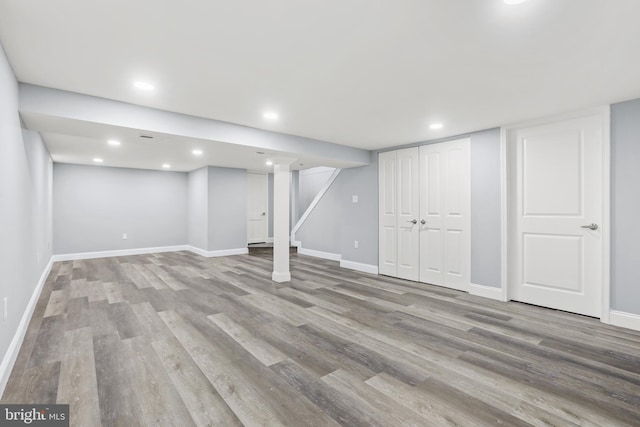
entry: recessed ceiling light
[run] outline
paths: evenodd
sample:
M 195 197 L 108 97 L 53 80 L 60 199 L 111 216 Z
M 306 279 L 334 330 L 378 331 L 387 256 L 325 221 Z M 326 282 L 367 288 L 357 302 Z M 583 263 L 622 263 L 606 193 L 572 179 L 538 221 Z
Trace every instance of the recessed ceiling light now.
M 137 81 L 133 83 L 133 84 L 135 88 L 146 91 L 152 91 L 155 89 L 154 85 L 153 85 L 150 83 L 142 81 Z
M 433 123 L 428 127 L 433 130 L 441 129 L 443 128 L 443 124 L 441 123 Z
M 504 0 L 504 3 L 511 5 L 522 3 L 527 0 Z
M 171 167 L 171 166 L 170 164 L 166 164 L 166 163 L 161 166 L 166 169 L 167 169 Z
M 273 165 L 273 162 L 269 160 L 264 163 L 267 163 L 265 164 L 269 166 Z
M 268 120 L 276 120 L 280 117 L 279 116 L 276 112 L 265 112 L 263 115 L 264 118 Z
M 108 140 L 108 144 L 112 146 L 119 146 L 121 145 L 120 141 L 116 140 Z
M 102 163 L 103 161 L 103 159 L 101 158 L 93 158 L 93 161 L 97 163 Z
M 199 149 L 194 149 L 193 151 L 192 149 L 192 154 L 198 156 L 203 154 L 203 151 Z

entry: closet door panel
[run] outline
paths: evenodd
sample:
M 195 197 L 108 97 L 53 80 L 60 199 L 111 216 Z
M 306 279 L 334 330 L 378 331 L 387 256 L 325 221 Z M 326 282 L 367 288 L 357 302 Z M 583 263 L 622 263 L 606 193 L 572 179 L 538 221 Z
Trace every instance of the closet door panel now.
M 419 151 L 417 147 L 397 151 L 397 199 L 398 213 L 397 217 L 398 241 L 398 272 L 397 277 L 417 281 L 419 277 L 419 187 L 418 183 L 419 175 Z
M 444 243 L 443 247 L 445 263 L 444 269 L 443 284 L 448 287 L 461 290 L 468 290 L 470 275 L 470 139 L 444 143 L 443 167 L 444 184 L 443 195 L 444 216 L 443 221 Z
M 442 144 L 423 145 L 419 150 L 420 164 L 420 245 L 420 269 L 419 280 L 426 283 L 441 285 L 443 278 L 443 215 L 442 208 L 443 198 L 442 161 Z
M 397 255 L 398 251 L 397 244 L 397 202 L 396 195 L 397 187 L 396 174 L 397 176 L 396 165 L 397 157 L 395 151 L 379 154 L 379 261 L 379 273 L 384 275 L 397 276 Z

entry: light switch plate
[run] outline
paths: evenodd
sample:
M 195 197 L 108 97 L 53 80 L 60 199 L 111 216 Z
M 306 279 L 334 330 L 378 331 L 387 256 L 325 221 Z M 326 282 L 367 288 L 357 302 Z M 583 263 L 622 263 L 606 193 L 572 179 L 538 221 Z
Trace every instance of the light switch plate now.
M 352 203 L 358 203 L 358 195 L 352 195 Z

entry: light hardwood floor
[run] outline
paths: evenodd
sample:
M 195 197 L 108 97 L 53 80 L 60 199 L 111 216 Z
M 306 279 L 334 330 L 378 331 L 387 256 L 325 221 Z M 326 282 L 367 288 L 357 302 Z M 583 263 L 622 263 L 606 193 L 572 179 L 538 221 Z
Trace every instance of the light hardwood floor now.
M 292 255 L 292 282 L 278 285 L 270 280 L 272 262 L 268 256 L 240 256 L 208 259 L 186 252 L 56 263 L 44 287 L 3 398 L 2 403 L 70 403 L 72 426 L 237 426 L 285 425 L 290 426 L 483 426 L 487 425 L 640 426 L 640 333 L 601 324 L 599 320 L 517 303 L 501 303 L 442 288 L 340 269 L 336 262 Z

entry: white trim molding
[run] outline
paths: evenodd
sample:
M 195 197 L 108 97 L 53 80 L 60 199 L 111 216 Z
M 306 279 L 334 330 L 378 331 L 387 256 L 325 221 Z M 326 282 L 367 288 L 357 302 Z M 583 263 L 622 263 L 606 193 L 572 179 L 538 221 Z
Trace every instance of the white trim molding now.
M 331 260 L 336 261 L 341 261 L 341 254 L 338 254 L 320 251 L 309 249 L 305 249 L 300 246 L 298 248 L 298 254 L 319 258 Z
M 120 250 L 101 251 L 95 252 L 74 253 L 66 254 L 59 254 L 52 257 L 53 262 L 78 260 L 124 256 L 148 254 L 155 253 L 191 250 L 191 247 L 187 245 L 180 245 L 178 246 L 155 247 L 149 248 L 128 249 Z
M 168 252 L 189 251 L 205 257 L 217 257 L 237 255 L 248 254 L 248 248 L 238 248 L 212 251 L 208 251 L 189 245 L 179 245 L 175 246 L 158 247 L 118 250 L 64 254 L 55 255 L 51 258 L 53 262 L 89 259 L 148 254 L 157 253 Z
M 273 273 L 272 271 L 272 281 L 279 283 L 287 282 L 291 281 L 291 273 L 289 272 L 278 272 L 274 271 Z
M 507 301 L 506 294 L 502 287 L 493 287 L 489 286 L 470 283 L 469 286 L 469 294 L 482 297 L 500 301 L 505 302 Z
M 0 364 L 0 396 L 2 396 L 12 370 L 16 361 L 33 313 L 45 283 L 50 272 L 54 261 L 52 256 L 45 268 L 34 290 L 27 306 L 23 314 L 20 322 L 12 340 Z
M 603 122 L 603 150 L 602 165 L 603 181 L 602 198 L 603 196 L 602 211 L 603 243 L 602 272 L 601 322 L 605 323 L 610 323 L 610 311 L 611 304 L 610 300 L 611 286 L 611 222 L 610 218 L 611 206 L 611 109 L 609 104 L 602 108 Z
M 220 257 L 227 256 L 248 254 L 248 248 L 227 249 L 223 250 L 208 251 L 192 246 L 187 246 L 185 250 L 188 250 L 198 255 L 210 258 L 213 257 Z
M 610 310 L 608 313 L 609 320 L 611 325 L 622 327 L 635 330 L 640 331 L 640 315 L 631 313 L 622 312 L 620 311 Z
M 353 270 L 371 274 L 378 275 L 378 266 L 351 261 L 340 259 L 340 267 Z

